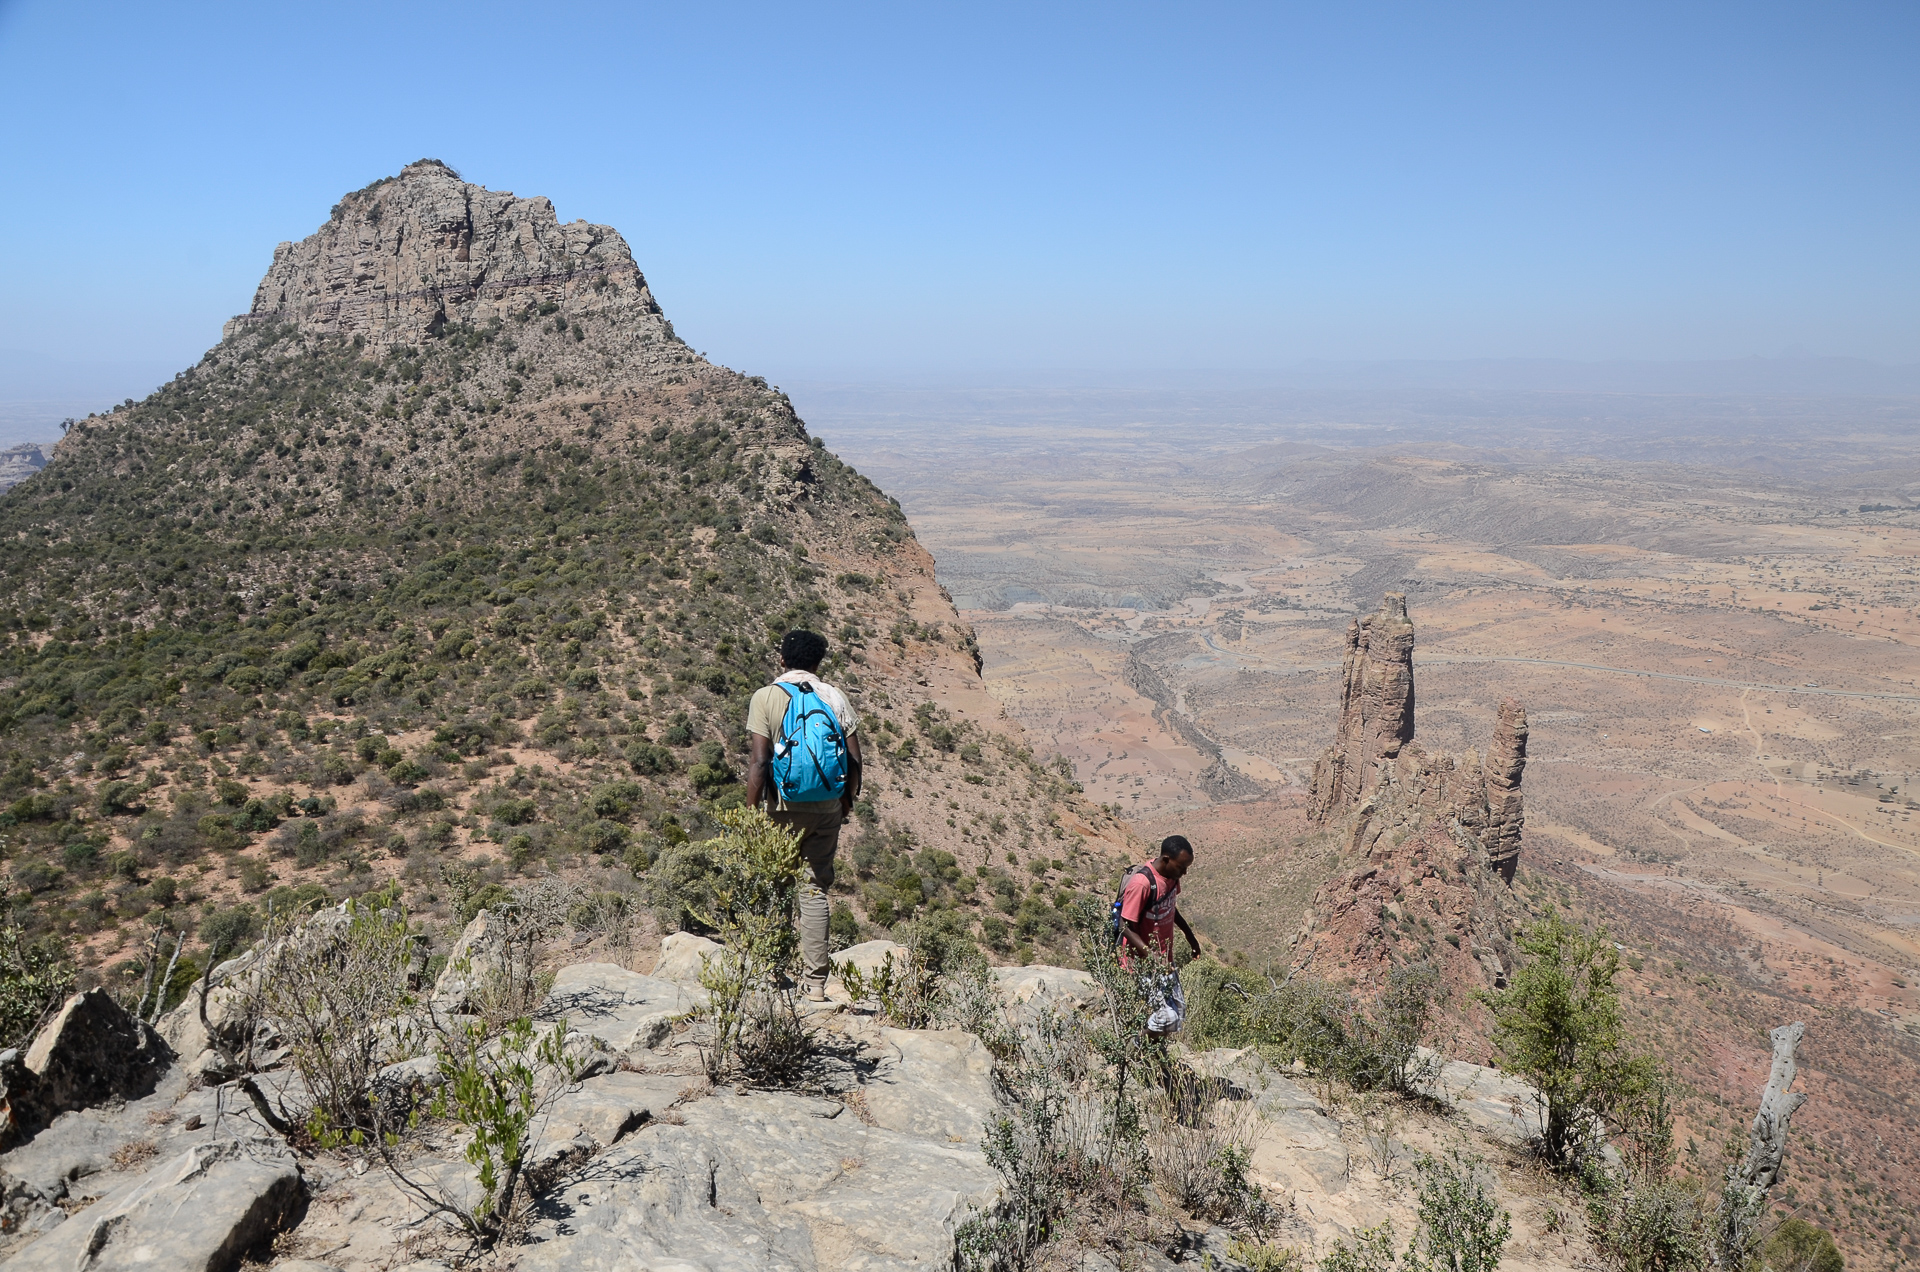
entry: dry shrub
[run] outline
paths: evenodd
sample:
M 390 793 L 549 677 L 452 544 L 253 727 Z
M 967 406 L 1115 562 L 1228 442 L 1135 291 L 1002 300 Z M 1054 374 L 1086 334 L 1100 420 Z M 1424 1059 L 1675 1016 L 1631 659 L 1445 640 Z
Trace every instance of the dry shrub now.
M 1270 1207 L 1245 1174 L 1262 1124 L 1252 1100 L 1228 1098 L 1226 1084 L 1176 1063 L 1170 1066 L 1167 1087 L 1158 1099 L 1149 1101 L 1147 1143 L 1155 1182 L 1166 1196 L 1193 1216 L 1263 1228 L 1270 1217 Z
M 325 911 L 296 926 L 291 918 L 270 925 L 257 992 L 259 1013 L 289 1049 L 289 1059 L 306 1094 L 306 1108 L 293 1110 L 287 1120 L 300 1122 L 321 1145 L 360 1141 L 374 1128 L 373 1087 L 380 1069 L 418 1053 L 419 1040 L 403 1019 L 415 1003 L 406 978 L 412 947 L 406 916 L 390 898 L 372 898 Z
M 545 878 L 513 891 L 507 899 L 490 907 L 490 920 L 498 925 L 498 932 L 487 956 L 472 1004 L 492 1035 L 501 1032 L 539 1009 L 552 985 L 552 975 L 543 965 L 543 955 L 550 942 L 565 927 L 571 914 L 589 895 L 584 887 L 556 878 Z
M 122 1171 L 131 1171 L 143 1167 L 158 1154 L 158 1148 L 154 1141 L 147 1139 L 137 1139 L 121 1145 L 110 1154 L 110 1159 L 115 1169 Z

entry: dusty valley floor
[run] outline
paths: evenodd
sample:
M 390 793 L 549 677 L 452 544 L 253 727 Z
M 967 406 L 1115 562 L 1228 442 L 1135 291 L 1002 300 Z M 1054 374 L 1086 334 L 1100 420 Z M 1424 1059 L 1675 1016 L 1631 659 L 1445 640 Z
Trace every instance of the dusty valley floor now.
M 1639 1025 L 1693 1084 L 1682 1141 L 1710 1163 L 1762 1082 L 1766 1025 L 1805 1016 L 1817 1067 L 1801 1200 L 1878 1260 L 1920 1204 L 1920 1129 L 1897 1095 L 1920 1071 L 1920 791 L 1920 467 L 1912 404 L 1664 399 L 1482 403 L 1470 419 L 1414 418 L 1391 402 L 1317 403 L 1272 426 L 1217 424 L 1175 395 L 837 395 L 797 401 L 837 450 L 901 501 L 981 645 L 990 689 L 1035 742 L 1068 756 L 1087 792 L 1151 837 L 1180 829 L 1203 848 L 1187 904 L 1204 930 L 1257 965 L 1285 964 L 1307 890 L 1289 885 L 1308 778 L 1334 726 L 1345 628 L 1388 590 L 1406 591 L 1417 632 L 1418 734 L 1429 747 L 1485 747 L 1501 697 L 1523 699 L 1532 719 L 1524 867 L 1534 892 L 1599 913 L 1631 951 Z

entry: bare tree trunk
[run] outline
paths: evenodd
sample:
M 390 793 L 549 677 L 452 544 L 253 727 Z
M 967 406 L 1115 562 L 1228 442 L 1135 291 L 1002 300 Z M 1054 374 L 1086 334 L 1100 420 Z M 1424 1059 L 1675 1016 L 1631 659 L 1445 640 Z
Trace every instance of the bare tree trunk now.
M 161 944 L 162 934 L 161 929 L 155 929 L 150 938 L 146 974 L 141 995 L 133 1014 L 136 1019 L 145 1019 L 147 999 L 151 992 L 155 973 L 158 965 L 158 955 Z
M 1797 1075 L 1795 1051 L 1805 1032 L 1804 1022 L 1795 1022 L 1771 1030 L 1773 1053 L 1770 1077 L 1750 1130 L 1748 1151 L 1740 1164 L 1727 1168 L 1714 1251 L 1715 1266 L 1731 1271 L 1748 1263 L 1758 1224 L 1763 1214 L 1768 1192 L 1783 1176 L 1789 1119 L 1808 1097 L 1790 1089 Z
M 167 992 L 184 944 L 185 934 L 184 928 L 177 936 L 175 947 L 159 986 L 149 1023 L 156 1023 L 164 1008 Z

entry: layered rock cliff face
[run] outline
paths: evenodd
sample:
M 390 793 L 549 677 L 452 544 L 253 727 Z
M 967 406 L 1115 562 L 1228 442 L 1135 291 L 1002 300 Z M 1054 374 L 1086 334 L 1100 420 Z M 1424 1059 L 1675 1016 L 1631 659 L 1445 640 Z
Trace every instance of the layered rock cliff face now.
M 1355 620 L 1349 628 L 1344 662 L 1342 708 L 1336 739 L 1316 763 L 1308 809 L 1313 820 L 1322 823 L 1359 803 L 1376 782 L 1382 765 L 1392 760 L 1414 736 L 1413 631 L 1403 594 L 1387 593 L 1380 612 Z
M 641 344 L 667 340 L 672 334 L 623 238 L 611 228 L 577 221 L 562 226 L 549 199 L 518 197 L 467 183 L 439 160 L 423 160 L 341 199 L 320 231 L 297 243 L 280 243 L 248 313 L 228 322 L 228 337 L 262 322 L 291 321 L 310 331 L 361 337 L 377 345 L 408 344 L 439 335 L 449 323 L 473 325 L 510 318 L 527 304 L 553 304 L 574 313 L 619 319 L 626 335 Z
M 29 443 L 16 446 L 0 451 L 0 493 L 4 493 L 16 485 L 39 472 L 47 463 L 46 451 L 51 448 Z
M 1460 756 L 1427 751 L 1414 740 L 1414 630 L 1403 595 L 1388 593 L 1377 613 L 1355 621 L 1349 631 L 1342 710 L 1336 740 L 1317 761 L 1309 808 L 1311 817 L 1339 839 L 1341 870 L 1317 892 L 1298 941 L 1350 970 L 1410 959 L 1425 951 L 1453 968 L 1455 980 L 1501 985 L 1512 957 L 1506 934 L 1513 915 L 1507 887 L 1516 869 L 1524 820 L 1522 786 L 1528 732 L 1524 706 L 1511 698 L 1501 703 L 1486 758 L 1471 750 Z

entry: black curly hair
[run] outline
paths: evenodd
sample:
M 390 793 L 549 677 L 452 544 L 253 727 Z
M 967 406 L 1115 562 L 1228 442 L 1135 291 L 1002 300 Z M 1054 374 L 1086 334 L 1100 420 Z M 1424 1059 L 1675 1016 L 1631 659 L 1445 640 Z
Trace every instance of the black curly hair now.
M 789 670 L 817 671 L 828 650 L 828 640 L 823 636 L 808 629 L 795 629 L 785 634 L 780 645 L 780 654 L 785 665 Z

